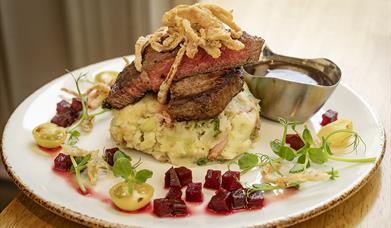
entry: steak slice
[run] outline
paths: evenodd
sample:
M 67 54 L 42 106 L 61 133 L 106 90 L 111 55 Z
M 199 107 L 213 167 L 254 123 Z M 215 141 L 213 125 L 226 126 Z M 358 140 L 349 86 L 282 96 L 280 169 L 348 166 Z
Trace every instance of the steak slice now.
M 221 54 L 219 58 L 214 58 L 206 53 L 202 48 L 199 48 L 197 53 L 192 60 L 185 55 L 182 60 L 174 77 L 174 81 L 177 81 L 189 76 L 215 71 L 224 70 L 255 63 L 258 61 L 264 42 L 263 38 L 255 37 L 244 32 L 240 39 L 239 39 L 246 47 L 238 51 L 232 50 L 224 46 L 221 49 Z M 149 46 L 144 50 L 143 61 L 143 71 L 147 71 L 151 84 L 152 91 L 158 91 L 161 85 L 169 71 L 172 64 L 179 49 L 179 47 L 170 52 L 161 53 L 157 52 Z
M 133 62 L 131 64 L 125 67 L 122 72 L 120 72 L 117 79 L 115 83 L 111 88 L 109 95 L 103 103 L 103 108 L 114 108 L 119 109 L 124 107 L 141 99 L 150 88 L 150 82 L 148 76 L 146 72 L 139 73 L 136 69 Z
M 145 50 L 143 56 L 143 72 L 140 74 L 135 68 L 133 63 L 125 68 L 119 75 L 117 80 L 113 86 L 109 95 L 103 105 L 106 108 L 111 108 L 120 109 L 141 99 L 147 91 L 151 90 L 157 92 L 169 71 L 179 48 L 169 52 L 158 53 L 149 46 Z M 240 40 L 246 47 L 238 51 L 231 50 L 225 47 L 221 47 L 221 56 L 218 58 L 213 58 L 200 48 L 198 52 L 193 59 L 184 56 L 174 78 L 175 82 L 187 77 L 198 74 L 229 69 L 257 62 L 265 40 L 258 37 L 251 36 L 244 32 Z
M 185 78 L 173 84 L 170 89 L 171 93 L 170 94 L 171 98 L 168 104 L 168 112 L 170 116 L 178 121 L 195 120 L 200 120 L 214 118 L 222 112 L 234 96 L 242 90 L 243 83 L 242 70 L 238 68 L 239 69 L 235 69 L 224 71 L 220 71 L 209 73 L 196 75 Z

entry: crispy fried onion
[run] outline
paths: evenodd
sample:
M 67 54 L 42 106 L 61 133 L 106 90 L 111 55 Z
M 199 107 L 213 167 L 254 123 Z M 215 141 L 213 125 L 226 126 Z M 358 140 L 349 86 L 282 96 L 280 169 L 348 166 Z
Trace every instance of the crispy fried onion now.
M 223 45 L 232 50 L 240 50 L 244 48 L 244 44 L 237 39 L 241 37 L 242 33 L 241 29 L 233 21 L 232 13 L 214 4 L 201 3 L 192 5 L 180 5 L 165 13 L 162 18 L 163 26 L 154 33 L 145 37 L 141 36 L 136 42 L 135 47 L 135 59 L 134 61 L 136 69 L 140 72 L 142 71 L 142 56 L 143 52 L 148 45 L 157 52 L 164 52 L 173 50 L 179 46 L 180 48 L 168 74 L 160 88 L 158 97 L 159 103 L 165 103 L 167 100 L 167 96 L 170 85 L 184 54 L 190 58 L 194 58 L 198 51 L 198 47 L 204 49 L 208 54 L 214 58 L 220 57 L 221 53 L 220 49 Z
M 92 151 L 88 151 L 78 147 L 64 144 L 65 145 L 62 145 L 63 152 L 68 155 L 75 156 L 85 156 L 92 153 Z
M 285 187 L 289 186 L 289 184 L 296 182 L 310 182 L 325 181 L 329 179 L 329 175 L 323 172 L 316 170 L 310 169 L 308 169 L 303 172 L 299 173 L 290 173 L 284 176 L 277 176 L 268 174 L 263 176 L 263 181 L 269 183 L 273 183 L 281 187 Z
M 91 159 L 88 161 L 87 166 L 87 173 L 91 184 L 94 185 L 95 185 L 99 176 L 100 171 L 107 171 L 109 168 L 107 163 L 103 160 L 101 156 L 98 156 L 98 151 L 93 151 L 91 154 Z

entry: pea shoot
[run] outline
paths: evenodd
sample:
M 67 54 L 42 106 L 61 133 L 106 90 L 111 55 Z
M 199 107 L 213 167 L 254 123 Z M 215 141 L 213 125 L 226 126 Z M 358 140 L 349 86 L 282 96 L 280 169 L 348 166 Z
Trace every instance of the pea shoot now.
M 107 109 L 102 109 L 101 111 L 91 114 L 89 113 L 88 106 L 88 99 L 85 99 L 83 93 L 81 93 L 80 84 L 80 82 L 88 75 L 84 73 L 80 75 L 76 78 L 72 73 L 67 70 L 65 70 L 69 73 L 70 73 L 74 81 L 76 88 L 77 93 L 79 98 L 82 105 L 82 109 L 81 113 L 80 118 L 77 123 L 73 125 L 74 126 L 66 131 L 69 135 L 69 137 L 67 143 L 70 145 L 76 145 L 79 140 L 80 135 L 81 135 L 79 130 L 76 130 L 80 127 L 86 130 L 87 131 L 91 130 L 93 125 L 93 121 L 95 117 L 111 110 Z
M 244 153 L 238 160 L 236 164 L 235 162 L 228 164 L 230 169 L 230 165 L 234 164 L 238 165 L 242 175 L 257 167 L 260 168 L 266 165 L 269 165 L 274 166 L 272 165 L 282 159 L 273 159 L 267 155 L 263 154 Z
M 143 169 L 138 171 L 135 169 L 141 164 L 140 160 L 136 162 L 133 164 L 131 163 L 132 159 L 127 155 L 121 151 L 117 151 L 114 155 L 113 159 L 114 161 L 113 170 L 113 174 L 117 177 L 122 177 L 127 183 L 129 193 L 133 193 L 133 188 L 135 184 L 141 184 L 146 182 L 146 180 L 152 177 L 153 173 L 152 171 L 147 169 Z
M 70 158 L 72 163 L 71 170 L 71 171 L 75 173 L 76 179 L 80 189 L 84 194 L 86 192 L 86 188 L 81 177 L 81 171 L 86 168 L 88 162 L 91 158 L 91 154 L 87 154 L 89 155 L 87 155 L 83 157 L 76 156 L 78 157 L 70 156 Z
M 346 147 L 352 147 L 352 150 L 349 152 L 357 151 L 359 144 L 361 143 L 365 144 L 361 137 L 357 133 L 352 130 L 345 129 L 341 130 L 337 130 L 331 133 L 326 137 L 322 137 L 322 142 L 320 146 L 315 145 L 314 140 L 309 130 L 305 125 L 303 132 L 300 134 L 296 129 L 297 123 L 287 121 L 283 119 L 280 119 L 280 122 L 284 127 L 282 139 L 280 140 L 276 139 L 270 143 L 273 152 L 281 158 L 288 161 L 292 161 L 297 158 L 296 163 L 291 169 L 289 173 L 298 173 L 303 171 L 310 166 L 310 162 L 318 164 L 323 164 L 329 160 L 333 160 L 345 162 L 360 163 L 374 162 L 376 158 L 375 157 L 363 158 L 347 158 L 336 156 L 333 153 L 330 147 L 330 142 L 328 141 L 330 137 L 341 132 L 350 133 L 354 141 Z M 287 146 L 285 141 L 287 133 L 288 127 L 291 127 L 300 137 L 304 143 L 304 146 L 297 151 Z
M 238 160 L 230 163 L 228 167 L 229 169 L 231 164 L 236 164 L 239 168 L 242 175 L 255 168 L 262 168 L 269 164 L 274 172 L 282 177 L 284 175 L 277 169 L 273 165 L 284 160 L 293 163 L 293 165 L 288 172 L 292 174 L 301 173 L 311 166 L 311 163 L 318 164 L 323 164 L 331 160 L 355 163 L 364 163 L 373 162 L 377 159 L 375 157 L 359 158 L 347 158 L 335 155 L 330 146 L 330 137 L 336 134 L 343 133 L 349 133 L 352 139 L 352 142 L 345 147 L 347 148 L 351 148 L 350 153 L 358 150 L 359 145 L 363 144 L 365 148 L 364 140 L 358 135 L 358 133 L 350 129 L 343 129 L 334 131 L 325 137 L 321 137 L 321 143 L 317 144 L 307 126 L 300 132 L 297 129 L 297 123 L 288 121 L 284 119 L 279 119 L 283 127 L 283 133 L 281 139 L 276 139 L 270 142 L 271 151 L 279 157 L 274 159 L 265 154 L 260 154 L 246 153 L 240 156 Z M 295 151 L 286 141 L 289 128 L 290 129 L 295 132 L 305 145 Z M 265 190 L 277 188 L 276 186 L 271 185 L 267 182 L 262 184 L 251 187 L 260 190 Z M 329 171 L 325 173 L 330 176 L 331 181 L 339 177 L 338 171 L 333 168 Z

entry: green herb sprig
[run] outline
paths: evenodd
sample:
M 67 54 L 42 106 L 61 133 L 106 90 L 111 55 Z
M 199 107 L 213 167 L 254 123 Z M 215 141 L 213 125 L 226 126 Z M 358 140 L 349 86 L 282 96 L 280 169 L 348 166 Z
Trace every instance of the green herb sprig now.
M 277 162 L 282 159 L 273 159 L 268 156 L 269 155 L 262 154 L 244 153 L 238 160 L 237 162 L 232 163 L 228 164 L 230 170 L 230 165 L 235 164 L 237 164 L 240 170 L 242 175 L 246 173 L 256 167 L 260 168 L 268 164 L 273 166 L 273 163 Z
M 272 151 L 282 159 L 289 161 L 296 159 L 296 164 L 290 169 L 290 173 L 298 173 L 303 171 L 310 166 L 310 162 L 318 164 L 323 164 L 329 160 L 333 160 L 345 162 L 360 163 L 374 162 L 376 159 L 375 157 L 361 158 L 347 158 L 336 156 L 333 153 L 330 147 L 330 137 L 334 135 L 342 132 L 346 132 L 350 133 L 353 138 L 353 142 L 346 147 L 352 147 L 352 150 L 350 152 L 356 151 L 360 143 L 365 144 L 361 137 L 355 132 L 351 130 L 338 130 L 333 132 L 326 137 L 322 138 L 322 142 L 320 146 L 315 146 L 313 138 L 309 130 L 305 125 L 303 132 L 300 134 L 296 129 L 297 124 L 294 122 L 290 122 L 280 118 L 280 122 L 284 127 L 282 138 L 281 140 L 277 139 L 271 142 L 270 145 Z M 289 126 L 292 130 L 296 132 L 305 144 L 302 148 L 296 151 L 286 144 L 286 138 Z
M 88 162 L 91 158 L 91 154 L 89 154 L 83 157 L 79 156 L 75 157 L 71 155 L 70 157 L 72 164 L 71 168 L 71 172 L 74 172 L 76 177 L 77 182 L 81 191 L 84 193 L 86 192 L 86 189 L 84 185 L 83 181 L 81 177 L 81 171 L 86 168 Z
M 147 169 L 143 169 L 138 171 L 135 169 L 141 164 L 140 160 L 133 164 L 131 163 L 132 159 L 124 153 L 122 151 L 118 151 L 114 154 L 113 161 L 114 159 L 114 164 L 112 170 L 113 170 L 113 174 L 117 177 L 121 177 L 127 182 L 128 188 L 129 193 L 132 193 L 135 184 L 141 184 L 146 182 L 146 180 L 152 177 L 153 173 L 152 171 Z
M 83 93 L 81 93 L 80 84 L 83 78 L 84 78 L 88 75 L 84 73 L 76 77 L 69 71 L 67 69 L 66 72 L 70 73 L 74 81 L 79 99 L 82 105 L 82 109 L 80 117 L 76 124 L 74 124 L 72 128 L 68 129 L 67 132 L 69 135 L 67 142 L 70 145 L 76 145 L 79 140 L 80 135 L 81 135 L 79 131 L 77 130 L 81 124 L 85 121 L 91 120 L 97 116 L 109 111 L 111 110 L 107 109 L 102 109 L 101 111 L 94 113 L 90 114 L 88 108 L 88 99 L 85 99 Z

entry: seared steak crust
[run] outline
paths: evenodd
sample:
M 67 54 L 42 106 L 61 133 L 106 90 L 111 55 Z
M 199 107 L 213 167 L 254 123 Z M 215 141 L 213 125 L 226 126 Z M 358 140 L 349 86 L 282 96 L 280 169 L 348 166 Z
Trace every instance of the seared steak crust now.
M 136 69 L 133 62 L 131 64 L 125 67 L 122 72 L 120 72 L 117 79 L 115 83 L 111 88 L 109 95 L 104 102 L 103 105 L 104 108 L 111 108 L 120 109 L 132 103 L 136 102 L 141 99 L 150 88 L 150 82 L 148 76 L 146 72 L 139 73 Z
M 170 116 L 178 121 L 211 119 L 215 117 L 222 112 L 234 96 L 242 90 L 243 83 L 242 70 L 238 69 L 232 69 L 234 70 L 220 71 L 197 75 L 185 78 L 175 83 L 171 87 L 170 101 L 168 104 L 168 112 Z

